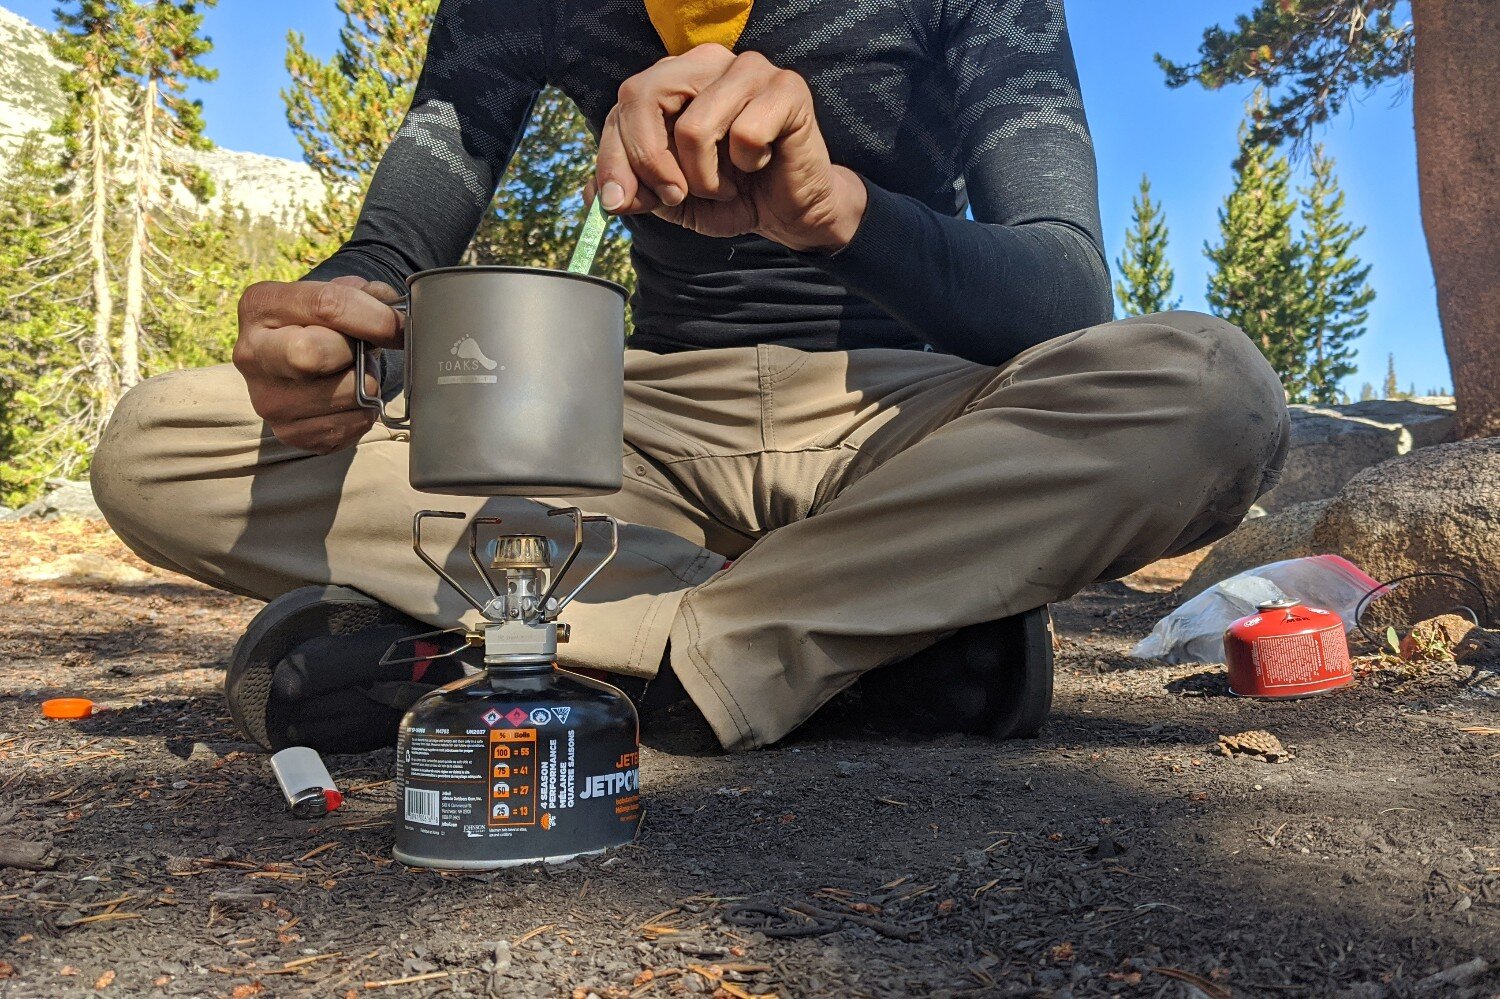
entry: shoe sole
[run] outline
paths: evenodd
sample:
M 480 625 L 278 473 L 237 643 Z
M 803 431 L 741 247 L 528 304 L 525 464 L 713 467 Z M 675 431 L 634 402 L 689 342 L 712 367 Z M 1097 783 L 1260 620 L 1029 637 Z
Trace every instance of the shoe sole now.
M 272 678 L 276 666 L 300 643 L 321 635 L 349 635 L 371 627 L 402 623 L 424 631 L 421 623 L 359 591 L 340 585 L 300 587 L 272 600 L 254 617 L 234 648 L 226 674 L 225 693 L 231 715 L 237 727 L 247 737 L 270 752 L 285 748 L 278 732 L 282 727 L 271 715 Z
M 1049 606 L 1044 606 L 1010 618 L 1019 633 L 1015 638 L 1023 651 L 1022 661 L 1024 665 L 1005 701 L 1006 707 L 988 725 L 986 734 L 995 739 L 1036 738 L 1049 714 L 1053 696 L 1055 664 L 1054 655 L 1054 628 Z

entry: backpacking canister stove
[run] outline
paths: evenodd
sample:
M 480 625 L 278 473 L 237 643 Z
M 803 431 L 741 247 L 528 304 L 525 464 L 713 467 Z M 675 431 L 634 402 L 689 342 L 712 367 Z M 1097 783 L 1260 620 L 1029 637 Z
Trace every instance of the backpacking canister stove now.
M 462 512 L 424 510 L 414 516 L 413 548 L 424 563 L 480 613 L 483 622 L 477 630 L 451 629 L 413 637 L 409 643 L 462 632 L 466 643 L 442 655 L 454 655 L 469 645 L 483 647 L 483 671 L 432 692 L 412 707 L 399 726 L 396 780 L 398 803 L 394 857 L 408 865 L 453 869 L 492 869 L 536 862 L 557 862 L 632 842 L 642 814 L 638 785 L 638 723 L 634 706 L 617 687 L 559 669 L 555 653 L 570 629 L 556 619 L 618 551 L 618 525 L 613 519 L 568 508 L 550 513 L 573 518 L 573 549 L 554 573 L 549 538 L 526 534 L 500 535 L 488 567 L 479 555 L 481 529 L 502 523 L 498 517 L 474 517 L 467 526 L 468 553 L 487 594 L 477 598 L 422 548 L 422 525 L 427 519 L 464 519 Z M 554 596 L 584 547 L 585 523 L 607 524 L 610 541 L 605 557 L 564 598 Z M 434 658 L 426 655 L 397 660 L 394 645 L 384 658 L 387 664 Z

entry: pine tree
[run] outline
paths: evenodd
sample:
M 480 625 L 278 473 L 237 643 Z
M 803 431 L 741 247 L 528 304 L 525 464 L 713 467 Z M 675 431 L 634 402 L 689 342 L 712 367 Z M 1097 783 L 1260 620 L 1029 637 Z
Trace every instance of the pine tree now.
M 66 181 L 84 207 L 82 221 L 87 233 L 84 250 L 90 275 L 89 302 L 92 326 L 83 349 L 93 398 L 86 419 L 90 438 L 98 436 L 119 394 L 111 338 L 114 304 L 109 267 L 109 236 L 114 207 L 113 173 L 116 161 L 115 108 L 122 90 L 122 56 L 125 27 L 119 4 L 109 0 L 77 0 L 75 5 L 56 11 L 60 29 L 54 40 L 55 53 L 72 67 L 62 79 L 69 109 L 59 128 L 65 138 L 69 172 Z
M 325 61 L 307 51 L 304 35 L 289 33 L 286 65 L 293 83 L 282 92 L 289 123 L 303 151 L 305 161 L 320 175 L 328 191 L 326 201 L 308 215 L 314 234 L 297 249 L 298 262 L 310 267 L 330 255 L 352 230 L 363 195 L 384 152 L 402 123 L 423 63 L 429 31 L 439 0 L 336 0 L 343 17 L 339 50 Z
M 1363 402 L 1372 400 L 1376 397 L 1373 385 L 1368 382 L 1364 382 L 1361 386 L 1359 401 Z
M 1306 393 L 1306 282 L 1299 248 L 1293 237 L 1292 220 L 1296 207 L 1290 195 L 1290 165 L 1268 147 L 1251 141 L 1249 125 L 1241 125 L 1236 182 L 1219 213 L 1220 244 L 1204 246 L 1206 254 L 1215 267 L 1209 278 L 1207 299 L 1212 312 L 1241 328 L 1258 346 L 1280 376 L 1291 401 L 1303 401 Z M 1252 117 L 1258 112 L 1259 99 L 1250 112 Z
M 72 66 L 63 79 L 68 111 L 54 129 L 64 140 L 64 156 L 49 161 L 45 146 L 31 139 L 0 187 L 0 496 L 8 503 L 33 497 L 48 477 L 81 475 L 122 388 L 157 370 L 227 360 L 235 325 L 235 298 L 246 283 L 278 274 L 262 247 L 251 252 L 248 242 L 265 243 L 267 236 L 233 211 L 212 215 L 188 210 L 207 190 L 206 179 L 177 160 L 186 147 L 202 144 L 199 108 L 182 100 L 183 84 L 206 75 L 196 61 L 207 48 L 194 3 L 80 0 L 59 12 L 55 51 Z M 116 337 L 113 316 L 122 291 L 126 322 Z
M 581 113 L 562 92 L 548 87 L 537 99 L 530 123 L 488 215 L 481 225 L 472 249 L 475 262 L 556 268 L 565 268 L 576 238 L 583 207 L 582 189 L 593 173 L 595 144 Z M 614 227 L 599 249 L 592 272 L 633 288 L 634 277 L 629 258 L 629 243 L 620 227 Z
M 0 184 L 0 503 L 14 507 L 33 499 L 50 475 L 68 474 L 86 461 L 95 402 L 87 376 L 91 370 L 92 273 L 89 259 L 70 253 L 71 247 L 89 231 L 88 204 L 58 190 L 65 175 L 39 134 L 25 137 Z
M 132 183 L 126 199 L 130 231 L 125 273 L 125 295 L 119 351 L 119 382 L 124 390 L 141 381 L 147 286 L 154 280 L 150 262 L 155 244 L 165 237 L 160 229 L 179 229 L 192 223 L 167 190 L 171 181 L 180 181 L 193 199 L 205 200 L 210 186 L 206 176 L 180 158 L 181 149 L 209 149 L 199 103 L 183 96 L 189 82 L 213 80 L 218 74 L 200 61 L 213 45 L 201 32 L 204 8 L 213 6 L 218 0 L 125 0 L 123 10 L 131 36 L 123 62 L 128 78 L 136 84 L 129 109 L 130 143 L 133 152 Z M 177 273 L 171 258 L 157 253 L 157 286 L 163 295 L 176 295 Z
M 1311 166 L 1312 183 L 1302 190 L 1302 252 L 1307 283 L 1307 396 L 1313 402 L 1331 402 L 1341 379 L 1356 372 L 1351 343 L 1363 334 L 1369 306 L 1376 295 L 1366 282 L 1371 268 L 1362 264 L 1352 247 L 1365 231 L 1363 227 L 1355 228 L 1343 219 L 1344 196 L 1334 172 L 1334 163 L 1319 145 L 1314 148 Z
M 1383 399 L 1397 399 L 1400 395 L 1393 352 L 1388 357 L 1387 373 L 1383 385 Z
M 287 64 L 293 83 L 283 94 L 289 121 L 308 162 L 323 178 L 330 191 L 329 201 L 309 218 L 315 234 L 297 247 L 296 260 L 309 267 L 330 255 L 352 230 L 360 203 L 378 164 L 410 105 L 437 0 L 336 0 L 344 18 L 339 51 L 326 61 L 309 54 L 301 35 L 290 34 Z M 552 267 L 564 265 L 577 234 L 582 205 L 581 188 L 592 171 L 595 144 L 580 113 L 564 95 L 550 88 L 539 97 L 520 146 L 466 259 L 476 263 L 506 263 Z M 594 273 L 631 284 L 627 239 L 615 228 L 600 250 Z
M 1181 298 L 1169 301 L 1174 280 L 1174 271 L 1166 256 L 1168 237 L 1166 218 L 1158 203 L 1152 201 L 1149 180 L 1144 173 L 1140 180 L 1139 192 L 1132 205 L 1132 226 L 1127 232 L 1122 256 L 1117 262 L 1122 279 L 1116 283 L 1115 292 L 1123 313 L 1128 316 L 1153 314 L 1177 308 L 1181 303 Z
M 1500 318 L 1495 307 L 1495 261 L 1500 258 L 1500 157 L 1492 153 L 1496 121 L 1500 121 L 1500 59 L 1495 58 L 1495 40 L 1500 37 L 1500 2 L 1482 0 L 1252 0 L 1231 26 L 1205 29 L 1196 62 L 1179 65 L 1158 57 L 1173 88 L 1195 80 L 1211 90 L 1249 80 L 1270 90 L 1273 100 L 1256 123 L 1257 138 L 1305 140 L 1312 128 L 1334 116 L 1351 96 L 1391 80 L 1411 87 L 1423 225 L 1434 274 L 1438 309 L 1456 392 L 1458 437 L 1500 436 Z

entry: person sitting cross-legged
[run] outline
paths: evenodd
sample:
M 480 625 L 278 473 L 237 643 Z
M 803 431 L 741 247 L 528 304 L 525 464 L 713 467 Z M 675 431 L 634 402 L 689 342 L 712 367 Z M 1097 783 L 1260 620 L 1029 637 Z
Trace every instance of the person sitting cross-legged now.
M 659 678 L 652 690 L 681 693 L 726 749 L 752 749 L 783 738 L 837 692 L 863 682 L 866 702 L 942 727 L 1003 737 L 1036 734 L 1051 697 L 1047 604 L 1224 536 L 1275 481 L 1287 449 L 1288 419 L 1280 381 L 1243 333 L 1213 317 L 1182 312 L 1113 320 L 1092 148 L 1060 0 L 608 0 L 442 0 L 411 109 L 376 172 L 352 237 L 299 283 L 254 285 L 243 294 L 235 365 L 161 375 L 131 390 L 116 411 L 94 461 L 95 494 L 115 531 L 148 561 L 268 603 L 236 647 L 227 686 L 234 717 L 257 742 L 352 751 L 391 742 L 402 707 L 457 669 L 449 659 L 382 672 L 378 655 L 392 639 L 460 621 L 466 608 L 411 556 L 412 512 L 430 506 L 501 516 L 513 531 L 546 533 L 546 500 L 431 497 L 409 487 L 406 436 L 380 426 L 356 403 L 351 339 L 394 350 L 403 344 L 397 291 L 415 271 L 459 263 L 510 158 L 537 92 L 551 84 L 575 101 L 599 137 L 590 195 L 629 229 L 637 284 L 625 365 L 624 489 L 582 505 L 622 521 L 620 556 L 563 616 L 574 628 L 564 663 L 624 677 Z

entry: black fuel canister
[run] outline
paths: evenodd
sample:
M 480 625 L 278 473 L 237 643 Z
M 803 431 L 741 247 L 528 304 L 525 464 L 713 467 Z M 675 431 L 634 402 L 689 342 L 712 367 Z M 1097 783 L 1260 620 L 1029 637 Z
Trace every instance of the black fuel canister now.
M 409 865 L 453 869 L 493 869 L 537 862 L 558 862 L 632 842 L 641 818 L 637 715 L 629 699 L 613 686 L 557 668 L 552 662 L 495 667 L 435 691 L 414 705 L 400 726 L 397 750 L 397 807 L 395 858 Z

